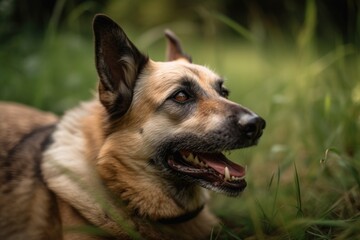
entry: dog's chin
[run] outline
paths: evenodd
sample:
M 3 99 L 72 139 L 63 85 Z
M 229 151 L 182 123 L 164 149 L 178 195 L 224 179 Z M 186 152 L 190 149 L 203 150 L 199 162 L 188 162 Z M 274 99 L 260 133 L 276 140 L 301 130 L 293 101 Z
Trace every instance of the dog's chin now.
M 203 187 L 213 191 L 225 194 L 229 196 L 238 196 L 245 188 L 247 184 L 245 180 L 246 168 L 243 167 L 229 160 L 220 152 L 213 152 L 209 153 L 201 152 L 193 152 L 182 150 L 167 155 L 166 159 L 167 167 L 173 172 L 187 181 L 196 183 Z

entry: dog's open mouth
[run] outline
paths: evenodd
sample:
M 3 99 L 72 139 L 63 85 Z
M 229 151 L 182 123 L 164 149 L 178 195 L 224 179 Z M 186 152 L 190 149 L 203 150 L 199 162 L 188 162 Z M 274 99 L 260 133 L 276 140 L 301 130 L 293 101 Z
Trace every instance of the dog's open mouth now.
M 246 181 L 244 180 L 246 172 L 246 168 L 232 162 L 224 156 L 226 155 L 219 152 L 215 153 L 198 153 L 186 151 L 180 151 L 168 156 L 167 162 L 170 168 L 191 178 L 200 183 L 204 187 L 231 195 L 237 195 L 245 189 L 246 185 Z

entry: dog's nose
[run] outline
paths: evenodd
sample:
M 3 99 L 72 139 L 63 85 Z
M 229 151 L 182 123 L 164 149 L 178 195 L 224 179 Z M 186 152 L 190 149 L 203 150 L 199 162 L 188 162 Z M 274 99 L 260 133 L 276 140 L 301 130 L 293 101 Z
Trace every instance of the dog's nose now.
M 246 117 L 244 116 L 241 118 L 240 119 L 239 124 L 244 135 L 250 140 L 256 140 L 261 136 L 266 125 L 266 123 L 264 119 L 256 115 L 247 115 Z

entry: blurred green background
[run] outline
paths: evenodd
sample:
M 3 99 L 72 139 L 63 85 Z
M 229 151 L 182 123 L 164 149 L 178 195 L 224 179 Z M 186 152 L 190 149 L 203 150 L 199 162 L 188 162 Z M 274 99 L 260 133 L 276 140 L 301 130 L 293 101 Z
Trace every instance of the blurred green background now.
M 170 27 L 182 40 L 184 48 L 192 57 L 195 63 L 206 65 L 223 75 L 231 92 L 231 99 L 252 109 L 267 120 L 267 127 L 258 147 L 233 152 L 228 156 L 233 160 L 248 166 L 248 186 L 241 198 L 229 198 L 214 193 L 211 206 L 224 223 L 222 230 L 213 234 L 212 239 L 360 239 L 360 53 L 360 2 L 356 0 L 259 1 L 233 0 L 220 1 L 210 0 L 154 0 L 150 1 L 130 0 L 113 1 L 77 0 L 0 0 L 0 100 L 19 102 L 61 114 L 81 101 L 91 98 L 95 90 L 97 78 L 94 62 L 91 22 L 95 13 L 106 13 L 122 26 L 136 45 L 153 59 L 160 61 L 164 60 L 165 41 L 163 37 L 163 30 Z

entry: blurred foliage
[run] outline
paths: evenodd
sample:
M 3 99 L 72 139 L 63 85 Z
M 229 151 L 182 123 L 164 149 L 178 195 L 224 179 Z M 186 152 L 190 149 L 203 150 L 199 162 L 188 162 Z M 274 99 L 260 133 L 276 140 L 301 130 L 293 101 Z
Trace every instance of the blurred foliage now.
M 58 19 L 59 26 L 68 29 L 75 28 L 79 31 L 90 32 L 89 23 L 95 13 L 104 12 L 110 15 L 119 22 L 133 28 L 137 28 L 141 31 L 170 22 L 183 21 L 188 21 L 200 26 L 197 30 L 201 30 L 208 18 L 204 15 L 204 11 L 220 12 L 251 31 L 265 42 L 275 38 L 293 38 L 303 26 L 304 13 L 306 6 L 305 1 L 279 1 L 273 0 L 267 1 L 255 0 L 251 1 L 243 0 L 227 0 L 223 1 L 211 0 L 128 0 L 115 1 L 101 0 L 0 0 L 0 35 L 3 42 L 6 37 L 12 36 L 22 31 L 33 31 L 37 33 L 45 31 L 54 17 Z M 316 39 L 324 40 L 328 43 L 334 43 L 333 35 L 340 36 L 345 43 L 359 41 L 358 19 L 359 4 L 357 0 L 340 1 L 336 0 L 312 0 L 321 11 L 317 11 L 315 33 Z M 60 12 L 56 13 L 57 8 L 61 7 Z
M 213 67 L 227 79 L 226 85 L 231 89 L 231 99 L 254 110 L 267 120 L 267 127 L 258 147 L 232 152 L 229 157 L 249 166 L 248 186 L 241 199 L 231 199 L 214 194 L 213 208 L 225 223 L 220 239 L 360 239 L 360 147 L 360 1 L 354 0 L 259 1 L 233 0 L 220 1 L 182 0 L 155 0 L 151 1 L 129 0 L 114 1 L 44 0 L 0 0 L 0 99 L 21 102 L 60 114 L 80 101 L 90 98 L 95 90 L 97 76 L 94 65 L 91 23 L 94 13 L 105 12 L 117 21 L 140 48 L 156 60 L 163 60 L 164 50 L 163 29 L 172 28 L 183 40 L 185 50 L 192 55 L 195 62 Z

